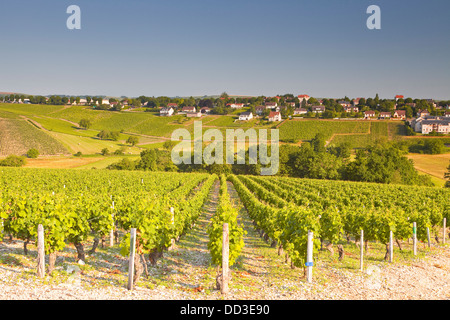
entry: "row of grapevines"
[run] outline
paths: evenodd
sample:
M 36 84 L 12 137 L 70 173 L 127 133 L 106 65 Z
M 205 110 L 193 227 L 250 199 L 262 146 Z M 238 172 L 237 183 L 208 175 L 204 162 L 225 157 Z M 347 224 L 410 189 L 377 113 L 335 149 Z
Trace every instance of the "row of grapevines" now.
M 301 207 L 290 204 L 288 204 L 282 208 L 277 208 L 261 203 L 254 193 L 250 191 L 242 181 L 234 175 L 230 175 L 228 178 L 233 184 L 249 214 L 255 223 L 258 229 L 263 230 L 271 239 L 279 244 L 286 250 L 295 266 L 303 266 L 306 260 L 306 250 L 307 236 L 309 229 L 317 235 L 320 230 L 319 214 L 305 207 Z M 314 246 L 318 247 L 319 242 L 314 239 Z
M 218 266 L 222 265 L 223 223 L 228 223 L 229 241 L 229 266 L 233 265 L 237 257 L 239 256 L 244 245 L 243 237 L 245 233 L 244 229 L 238 223 L 238 211 L 231 202 L 228 191 L 227 182 L 225 175 L 220 175 L 220 181 L 219 198 L 217 210 L 213 216 L 207 230 L 209 237 L 208 247 L 212 258 L 212 262 Z

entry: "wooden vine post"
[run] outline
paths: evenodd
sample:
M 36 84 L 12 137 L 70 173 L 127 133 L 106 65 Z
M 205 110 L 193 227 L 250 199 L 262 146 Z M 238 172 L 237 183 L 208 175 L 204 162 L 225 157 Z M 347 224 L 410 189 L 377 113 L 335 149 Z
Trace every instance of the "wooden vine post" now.
M 361 228 L 360 233 L 360 271 L 363 271 L 363 256 L 364 240 L 364 232 Z
M 38 240 L 38 244 L 37 248 L 38 252 L 37 259 L 37 276 L 41 278 L 44 277 L 45 273 L 45 256 L 44 235 L 44 229 L 42 224 L 38 224 L 38 234 L 37 236 Z
M 136 234 L 136 228 L 131 228 L 130 235 L 130 249 L 129 258 L 128 279 L 128 284 L 127 289 L 132 291 L 133 287 L 134 267 L 135 254 Z
M 414 255 L 417 255 L 417 226 L 416 222 L 413 222 L 413 251 Z
M 228 223 L 224 223 L 223 226 L 223 232 L 222 253 L 222 282 L 221 293 L 223 294 L 227 294 L 229 290 L 228 281 L 229 283 L 229 230 Z
M 432 247 L 431 246 L 430 234 L 430 230 L 428 226 L 427 228 L 427 236 L 428 248 Z
M 305 265 L 307 269 L 306 268 L 307 276 L 307 282 L 311 283 L 312 282 L 312 278 L 313 258 L 313 232 L 309 231 L 308 230 L 307 247 L 307 257 Z
M 112 208 L 111 206 L 112 211 L 111 216 L 112 216 L 113 224 L 112 229 L 110 231 L 110 246 L 113 247 L 114 245 L 114 201 L 112 201 Z

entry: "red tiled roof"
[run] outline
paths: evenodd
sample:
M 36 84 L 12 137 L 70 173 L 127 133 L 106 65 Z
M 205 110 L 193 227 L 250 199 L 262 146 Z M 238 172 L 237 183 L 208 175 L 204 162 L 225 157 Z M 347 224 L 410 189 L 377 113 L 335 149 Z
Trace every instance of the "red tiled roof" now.
M 280 112 L 272 111 L 269 113 L 269 118 L 274 117 L 280 115 Z

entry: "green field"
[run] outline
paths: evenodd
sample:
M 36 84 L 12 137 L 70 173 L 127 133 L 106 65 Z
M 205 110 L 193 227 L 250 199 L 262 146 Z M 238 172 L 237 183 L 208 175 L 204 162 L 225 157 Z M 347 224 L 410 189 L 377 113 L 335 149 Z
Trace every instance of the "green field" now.
M 25 120 L 9 119 L 0 119 L 0 156 L 6 156 L 11 154 L 20 155 L 25 155 L 28 150 L 35 147 L 42 155 L 67 154 L 69 152 L 62 143 L 45 132 L 41 129 L 39 129 L 29 122 Z
M 330 139 L 335 134 L 359 134 L 363 133 L 365 134 L 369 133 L 370 127 L 370 121 L 353 121 L 319 120 L 291 120 L 285 122 L 279 127 L 280 133 L 280 140 L 284 142 L 296 143 L 302 140 L 310 140 L 314 138 L 316 134 L 321 133 L 325 135 L 326 139 Z

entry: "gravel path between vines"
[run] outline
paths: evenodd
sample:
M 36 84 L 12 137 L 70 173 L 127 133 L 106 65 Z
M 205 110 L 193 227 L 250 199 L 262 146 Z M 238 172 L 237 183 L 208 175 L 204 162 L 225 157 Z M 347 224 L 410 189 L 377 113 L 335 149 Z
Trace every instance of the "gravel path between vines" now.
M 363 272 L 350 268 L 342 267 L 336 259 L 329 261 L 320 258 L 316 263 L 313 273 L 313 283 L 307 283 L 301 268 L 292 269 L 285 261 L 285 256 L 278 256 L 278 251 L 263 240 L 255 230 L 232 185 L 228 183 L 230 196 L 240 211 L 240 221 L 247 233 L 244 238 L 245 246 L 241 255 L 232 268 L 232 278 L 230 284 L 230 293 L 224 297 L 215 287 L 216 267 L 212 265 L 207 245 L 208 240 L 207 229 L 211 217 L 217 206 L 219 186 L 218 180 L 212 188 L 209 198 L 199 219 L 194 227 L 177 242 L 173 250 L 165 252 L 163 258 L 158 261 L 156 266 L 148 266 L 150 275 L 148 279 L 143 274 L 133 292 L 126 289 L 127 277 L 127 259 L 119 255 L 119 247 L 107 248 L 99 248 L 96 253 L 88 257 L 85 265 L 77 265 L 75 258 L 75 250 L 70 247 L 58 255 L 55 275 L 40 279 L 35 276 L 36 247 L 30 243 L 28 256 L 23 255 L 23 242 L 19 240 L 10 241 L 6 240 L 0 244 L 0 300 L 89 300 L 93 299 L 194 300 L 238 299 L 269 300 L 302 300 L 307 299 L 332 300 L 387 299 L 402 300 L 406 299 L 423 300 L 430 299 L 447 301 L 450 297 L 450 247 L 435 246 L 430 250 L 423 250 L 424 254 L 405 263 L 395 262 L 391 264 L 383 261 L 368 259 Z M 82 272 L 75 275 L 69 275 L 64 271 L 69 266 L 80 266 Z

